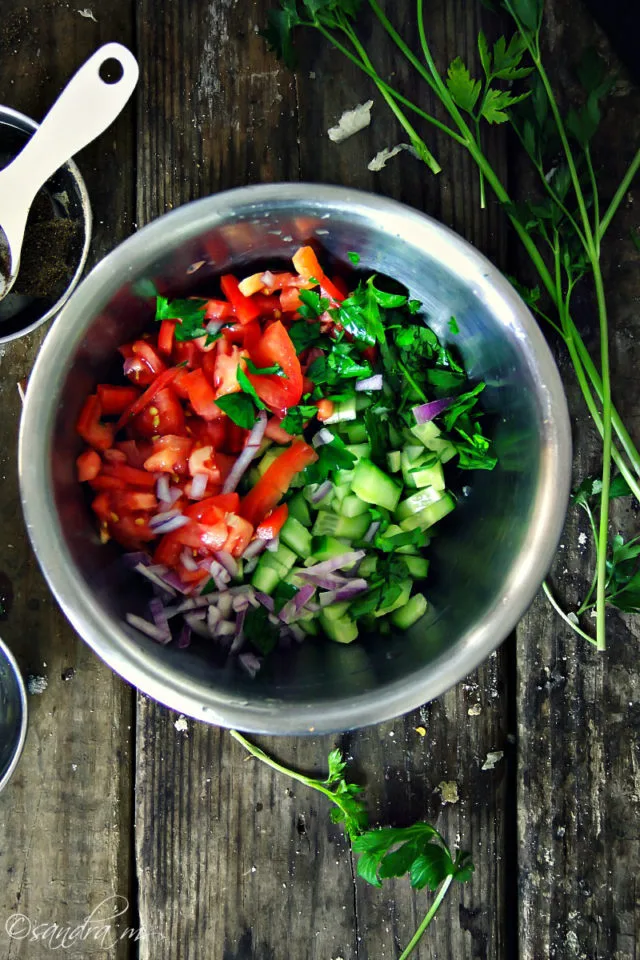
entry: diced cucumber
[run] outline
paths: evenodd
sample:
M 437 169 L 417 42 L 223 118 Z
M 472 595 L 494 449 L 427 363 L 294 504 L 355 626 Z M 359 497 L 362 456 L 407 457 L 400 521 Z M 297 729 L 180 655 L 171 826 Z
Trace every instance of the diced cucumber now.
M 254 571 L 251 579 L 251 583 L 255 589 L 260 591 L 266 594 L 270 594 L 276 587 L 282 578 L 277 570 L 260 562 Z
M 349 470 L 337 470 L 334 476 L 334 483 L 336 487 L 345 487 L 350 490 L 354 474 L 354 469 Z
M 400 471 L 401 467 L 401 452 L 396 450 L 392 450 L 387 455 L 387 461 L 389 472 L 396 473 Z
M 329 488 L 327 494 L 320 500 L 316 502 L 313 502 L 313 497 L 321 485 L 319 484 L 308 484 L 304 489 L 303 493 L 308 502 L 316 509 L 320 507 L 326 507 L 331 504 L 334 496 L 334 491 L 333 486 Z
M 364 501 L 391 510 L 396 508 L 402 492 L 400 485 L 393 480 L 368 459 L 360 459 L 356 466 L 352 483 L 352 491 Z
M 352 396 L 334 404 L 334 411 L 332 415 L 323 422 L 328 426 L 334 423 L 339 423 L 345 421 L 352 421 L 356 419 L 356 401 L 355 396 Z
M 445 463 L 452 459 L 456 454 L 456 450 L 453 444 L 440 436 L 440 430 L 432 420 L 424 424 L 417 424 L 411 428 L 411 432 L 423 443 L 426 448 L 438 454 L 441 463 Z
M 271 447 L 274 442 L 267 437 L 263 437 L 254 459 L 258 460 L 263 457 L 267 449 Z
M 264 555 L 265 562 L 270 559 L 285 568 L 285 572 L 291 569 L 297 560 L 296 553 L 282 542 L 280 542 L 277 550 L 271 553 L 267 551 Z
M 327 535 L 345 538 L 349 540 L 357 540 L 362 538 L 366 532 L 371 522 L 371 516 L 368 511 L 356 517 L 350 518 L 324 510 L 320 510 L 317 515 L 315 523 L 312 529 L 312 535 L 317 536 Z
M 413 467 L 409 475 L 412 477 L 415 484 L 418 488 L 433 487 L 434 489 L 443 492 L 446 488 L 446 484 L 443 469 L 440 461 L 430 466 L 420 466 L 419 464 Z
M 408 555 L 403 557 L 403 558 L 412 577 L 416 580 L 422 579 L 426 577 L 428 572 L 429 562 L 426 558 L 419 556 L 412 556 Z
M 440 499 L 426 506 L 420 512 L 410 515 L 405 519 L 400 521 L 400 525 L 403 530 L 423 529 L 427 529 L 444 517 L 454 509 L 455 503 L 450 494 L 445 493 Z
M 397 507 L 395 511 L 395 518 L 400 522 L 419 512 L 442 497 L 442 492 L 426 486 L 401 502 Z
M 371 454 L 371 445 L 366 442 L 357 444 L 347 445 L 346 448 L 356 459 L 356 463 L 363 458 L 369 458 Z
M 311 516 L 308 504 L 303 492 L 298 492 L 288 502 L 289 518 L 294 518 L 301 524 L 306 527 L 311 527 Z
M 364 422 L 348 422 L 344 427 L 344 431 L 350 444 L 359 444 L 367 441 L 367 430 Z
M 368 511 L 368 505 L 362 500 L 354 494 L 347 494 L 340 504 L 339 511 L 343 516 L 351 518 L 359 516 Z
M 408 579 L 401 582 L 401 591 L 399 595 L 392 603 L 378 608 L 375 612 L 375 617 L 380 617 L 385 615 L 404 606 L 409 600 L 414 580 Z
M 244 561 L 241 559 L 237 559 L 236 562 L 237 566 L 237 570 L 236 574 L 232 579 L 236 582 L 241 583 L 243 580 L 243 573 Z
M 413 544 L 407 544 L 403 546 L 394 548 L 394 552 L 399 554 L 416 556 L 420 553 Z M 378 536 L 390 538 L 404 532 L 400 526 L 396 524 L 391 524 Z
M 375 572 L 377 567 L 378 558 L 375 553 L 368 553 L 361 561 L 358 568 L 358 576 L 368 580 Z
M 423 445 L 407 443 L 404 447 L 401 454 L 403 462 L 414 465 L 420 461 L 424 457 L 425 449 Z
M 344 485 L 346 486 L 334 486 L 334 496 L 331 505 L 335 512 L 340 512 L 340 508 L 344 498 L 350 495 L 350 486 Z
M 280 532 L 280 541 L 290 548 L 301 557 L 305 558 L 308 557 L 311 551 L 311 535 L 308 529 L 304 526 L 294 517 L 290 515 L 287 519 Z
M 342 601 L 323 608 L 322 615 L 328 620 L 336 620 L 342 618 L 347 612 L 349 605 L 349 601 Z
M 388 425 L 390 445 L 393 448 L 398 448 L 402 446 L 403 440 L 402 434 L 390 423 Z
M 390 619 L 393 624 L 400 629 L 406 630 L 421 618 L 426 612 L 428 604 L 426 599 L 422 593 L 417 593 L 408 600 L 404 606 L 395 610 L 391 615 Z
M 321 625 L 329 639 L 339 643 L 351 643 L 358 637 L 358 625 L 347 617 L 336 620 L 327 619 L 325 615 L 321 614 L 319 618 Z
M 363 392 L 356 394 L 356 410 L 361 411 L 368 408 L 372 402 L 372 398 Z
M 290 569 L 290 568 L 279 562 L 272 553 L 265 552 L 260 558 L 258 565 L 260 567 L 267 567 L 274 570 L 278 575 L 280 579 L 284 579 L 287 575 Z
M 296 621 L 306 634 L 314 636 L 319 633 L 318 623 L 314 616 L 304 619 L 300 618 Z
M 258 471 L 257 467 L 253 467 L 249 469 L 245 475 L 246 479 L 248 482 L 248 489 L 252 489 L 257 483 L 260 479 L 261 475 Z
M 343 554 L 347 552 L 347 548 L 343 542 L 332 536 L 314 536 L 312 540 L 312 547 L 311 554 L 305 562 L 305 566 L 311 566 L 315 564 Z

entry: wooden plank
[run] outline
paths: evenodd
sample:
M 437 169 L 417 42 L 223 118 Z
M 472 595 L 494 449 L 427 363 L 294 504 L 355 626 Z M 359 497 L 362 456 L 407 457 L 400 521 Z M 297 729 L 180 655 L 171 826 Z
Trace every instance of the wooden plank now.
M 276 960 L 288 956 L 318 960 L 397 956 L 399 945 L 407 942 L 426 908 L 426 895 L 412 897 L 405 882 L 380 892 L 352 883 L 353 862 L 338 830 L 330 826 L 325 803 L 249 759 L 225 732 L 188 721 L 186 732 L 175 727 L 177 716 L 142 696 L 138 702 L 136 806 L 136 839 L 141 925 L 162 935 L 140 948 L 143 960 L 210 956 L 227 960 Z M 141 221 L 199 194 L 260 179 L 298 178 L 338 182 L 387 193 L 435 213 L 498 259 L 504 254 L 502 223 L 494 207 L 479 215 L 477 185 L 468 164 L 438 141 L 446 173 L 436 180 L 411 156 L 398 157 L 378 176 L 367 172 L 367 163 L 378 150 L 403 139 L 385 109 L 376 99 L 371 128 L 338 147 L 325 134 L 344 109 L 370 97 L 368 82 L 311 40 L 295 83 L 266 53 L 253 28 L 264 23 L 269 0 L 253 4 L 250 16 L 226 0 L 198 4 L 143 1 L 138 30 L 144 87 L 150 91 L 139 123 L 138 208 Z M 454 896 L 415 957 L 504 958 L 505 899 L 504 826 L 507 761 L 488 772 L 481 769 L 489 750 L 507 751 L 504 653 L 500 653 L 457 689 L 413 716 L 341 738 L 264 740 L 265 747 L 296 768 L 320 771 L 331 746 L 340 741 L 366 779 L 374 820 L 402 825 L 427 816 L 436 819 L 446 836 L 472 850 L 478 871 L 471 887 Z M 431 8 L 428 22 L 440 57 L 452 59 L 478 30 L 476 4 L 442 1 Z M 460 800 L 444 806 L 439 784 L 455 781 Z M 409 25 L 411 4 L 398 4 Z
M 518 778 L 521 958 L 558 957 L 636 959 L 640 945 L 636 875 L 640 849 L 638 753 L 640 678 L 637 655 L 638 621 L 613 612 L 608 615 L 608 652 L 600 655 L 567 630 L 540 597 L 518 631 L 517 685 L 519 774 Z M 615 400 L 637 441 L 637 376 L 638 298 L 640 294 L 639 256 L 628 236 L 637 227 L 636 184 L 605 239 L 605 283 L 608 290 Z M 623 82 L 608 105 L 596 161 L 605 195 L 610 196 L 639 142 L 637 120 L 640 92 Z M 570 66 L 594 42 L 608 56 L 607 43 L 574 3 L 556 0 L 550 5 L 548 45 L 554 80 L 566 91 L 573 82 Z M 589 531 L 575 509 L 570 511 L 551 582 L 569 610 L 581 601 L 593 562 L 591 551 L 580 546 L 579 536 Z M 565 355 L 559 355 L 574 422 L 575 480 L 600 470 L 601 452 Z M 613 507 L 612 529 L 636 535 L 636 515 L 623 500 Z M 577 316 L 596 357 L 597 337 L 589 331 L 595 316 L 584 300 Z
M 106 897 L 130 897 L 130 759 L 132 696 L 130 689 L 95 657 L 64 620 L 46 586 L 30 548 L 22 518 L 17 481 L 16 449 L 20 410 L 16 383 L 29 371 L 46 330 L 42 328 L 29 337 L 0 347 L 0 513 L 3 535 L 0 539 L 0 570 L 12 585 L 13 603 L 0 620 L 0 632 L 16 654 L 25 674 L 46 678 L 45 692 L 29 697 L 30 723 L 25 752 L 13 779 L 0 798 L 0 940 L 3 956 L 38 960 L 51 955 L 52 934 L 42 927 L 39 939 L 10 939 L 4 925 L 12 913 L 23 912 L 32 925 L 57 923 L 62 927 L 76 927 L 98 907 L 96 916 L 107 917 Z M 81 16 L 73 5 L 4 0 L 0 33 L 0 85 L 3 102 L 36 118 L 42 117 L 74 70 L 100 44 L 115 37 L 129 43 L 133 37 L 130 0 L 111 3 L 108 19 L 95 7 L 99 23 Z M 96 260 L 130 231 L 133 194 L 130 174 L 132 155 L 132 113 L 130 109 L 104 136 L 77 159 L 86 179 L 96 220 L 92 257 Z M 86 957 L 89 948 L 100 949 L 91 937 L 64 950 L 68 957 Z M 110 948 L 108 956 L 122 960 L 130 954 L 129 941 Z M 122 918 L 123 926 L 136 924 L 130 910 Z M 109 947 L 113 938 L 109 932 L 104 943 Z

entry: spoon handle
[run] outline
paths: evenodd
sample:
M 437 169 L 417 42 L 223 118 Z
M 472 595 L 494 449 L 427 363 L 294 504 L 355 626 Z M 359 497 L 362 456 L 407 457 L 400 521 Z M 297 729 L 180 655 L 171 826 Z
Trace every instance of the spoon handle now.
M 139 74 L 138 64 L 132 53 L 121 44 L 113 42 L 100 47 L 74 75 L 53 105 L 40 126 L 18 156 L 2 171 L 3 187 L 11 180 L 19 190 L 22 204 L 29 205 L 44 182 L 75 154 L 96 138 L 116 119 L 134 90 Z M 118 61 L 122 71 L 120 78 L 112 83 L 104 82 L 99 73 L 101 66 L 110 60 Z

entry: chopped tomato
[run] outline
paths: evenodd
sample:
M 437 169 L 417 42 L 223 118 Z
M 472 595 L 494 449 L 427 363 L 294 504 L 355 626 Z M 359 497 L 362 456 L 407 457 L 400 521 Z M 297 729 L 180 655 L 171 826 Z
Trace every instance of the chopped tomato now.
M 155 376 L 157 376 L 166 370 L 166 366 L 154 348 L 145 340 L 137 340 L 132 345 L 132 349 L 134 356 L 138 356 L 142 358 Z
M 222 548 L 233 556 L 238 557 L 242 555 L 253 537 L 253 526 L 244 518 L 235 514 L 231 514 L 227 518 L 228 535 Z
M 282 504 L 271 511 L 261 522 L 256 529 L 255 533 L 258 538 L 267 541 L 271 540 L 278 536 L 288 516 L 288 508 L 286 504 Z
M 184 376 L 181 381 L 181 385 L 187 392 L 189 401 L 195 413 L 206 420 L 212 420 L 223 416 L 223 411 L 215 404 L 216 394 L 207 379 L 202 369 L 196 369 Z
M 281 411 L 298 404 L 301 398 L 303 382 L 301 367 L 292 340 L 281 321 L 275 321 L 267 329 L 252 351 L 252 359 L 257 367 L 268 367 L 278 363 L 285 376 L 257 374 L 248 374 L 250 381 L 265 404 L 274 410 Z
M 198 474 L 203 474 L 215 482 L 219 482 L 220 474 L 216 466 L 212 446 L 195 447 L 190 455 L 188 467 L 190 475 L 194 477 Z
M 237 370 L 241 356 L 239 347 L 219 340 L 213 371 L 213 385 L 216 397 L 239 391 L 240 387 L 237 378 Z
M 114 431 L 112 426 L 100 423 L 102 408 L 97 395 L 91 395 L 86 400 L 76 425 L 76 430 L 85 442 L 97 450 L 105 450 L 111 447 L 114 441 Z
M 126 489 L 126 482 L 116 477 L 108 476 L 101 473 L 94 478 L 88 480 L 89 484 L 93 490 L 100 491 L 119 489 L 122 490 Z
M 174 344 L 174 333 L 176 325 L 178 321 L 174 319 L 164 319 L 161 324 L 158 335 L 158 351 L 166 356 L 170 356 L 172 352 Z
M 115 463 L 113 464 L 105 464 L 102 469 L 102 475 L 116 478 L 135 488 L 152 489 L 155 487 L 155 479 L 151 473 L 147 472 L 147 469 L 141 470 L 130 466 L 124 463 Z
M 237 511 L 240 501 L 239 495 L 235 492 L 227 494 L 221 494 L 202 500 L 187 507 L 183 513 L 193 519 L 209 524 L 224 520 L 227 513 L 232 513 Z
M 101 406 L 103 416 L 118 416 L 133 403 L 134 403 L 139 395 L 139 391 L 133 387 L 121 386 L 114 386 L 106 384 L 98 384 L 96 390 Z
M 190 369 L 194 369 L 200 363 L 200 353 L 193 341 L 174 341 L 172 353 L 172 357 L 175 364 L 185 364 Z
M 124 454 L 126 459 L 130 466 L 136 467 L 142 469 L 145 461 L 151 453 L 151 445 L 132 440 L 127 440 L 116 443 L 116 448 Z
M 176 435 L 166 435 L 155 441 L 153 445 L 151 454 L 144 463 L 145 470 L 154 472 L 184 474 L 188 472 L 188 461 L 193 444 L 192 439 Z
M 136 511 L 155 511 L 159 505 L 155 495 L 151 493 L 147 493 L 131 490 L 114 491 L 111 498 L 115 510 L 131 512 Z
M 297 251 L 292 258 L 295 269 L 304 278 L 314 278 L 319 284 L 322 291 L 335 301 L 340 302 L 346 298 L 330 279 L 326 275 L 322 269 L 315 253 L 311 246 L 303 246 Z
M 275 416 L 268 421 L 265 431 L 265 437 L 281 444 L 288 444 L 294 437 L 280 427 L 283 418 Z
M 295 287 L 289 287 L 282 291 L 279 298 L 280 308 L 283 312 L 296 312 L 302 305 L 299 295 L 299 289 Z
M 317 410 L 317 418 L 322 422 L 327 420 L 334 414 L 334 404 L 332 400 L 328 398 L 324 398 L 316 402 Z
M 221 277 L 220 282 L 222 291 L 234 308 L 234 313 L 240 323 L 245 324 L 257 319 L 260 313 L 259 308 L 247 297 L 242 294 L 239 289 L 239 283 L 235 276 L 228 274 Z
M 317 460 L 318 456 L 311 446 L 301 440 L 297 440 L 279 455 L 241 502 L 239 514 L 255 526 L 275 507 L 288 488 L 294 476 L 309 464 Z
M 81 482 L 95 479 L 98 475 L 102 466 L 102 462 L 99 454 L 94 450 L 87 450 L 77 458 L 76 463 L 78 480 Z
M 281 314 L 280 299 L 278 295 L 268 295 L 257 293 L 252 298 L 253 302 L 260 309 L 260 314 L 264 316 L 272 314 L 275 319 L 279 319 Z
M 146 407 L 164 387 L 168 386 L 176 377 L 183 367 L 173 367 L 164 370 L 134 403 L 126 410 L 122 414 L 116 425 L 116 431 L 120 430 L 130 419 Z
M 227 448 L 231 454 L 238 454 L 243 450 L 248 432 L 248 431 L 235 424 L 230 422 L 227 429 Z
M 233 307 L 229 302 L 221 300 L 209 299 L 205 311 L 205 321 L 216 320 L 225 320 L 233 317 Z

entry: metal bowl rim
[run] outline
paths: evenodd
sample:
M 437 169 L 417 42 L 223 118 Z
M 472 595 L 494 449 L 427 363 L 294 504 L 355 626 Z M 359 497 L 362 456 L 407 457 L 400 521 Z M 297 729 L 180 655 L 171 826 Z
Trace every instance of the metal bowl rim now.
M 571 438 L 565 394 L 552 354 L 528 308 L 498 269 L 463 238 L 428 215 L 390 199 L 350 188 L 304 183 L 280 183 L 239 188 L 193 201 L 157 218 L 112 251 L 86 277 L 44 341 L 29 384 L 45 383 L 27 391 L 20 432 L 19 471 L 23 508 L 34 550 L 55 597 L 73 626 L 101 658 L 144 693 L 174 709 L 194 718 L 248 731 L 275 734 L 321 733 L 364 726 L 397 717 L 442 694 L 485 660 L 510 633 L 530 605 L 550 564 L 560 537 L 568 500 L 571 466 Z M 52 372 L 67 360 L 98 312 L 113 294 L 113 276 L 127 277 L 135 252 L 145 250 L 145 264 L 166 252 L 166 232 L 173 227 L 176 242 L 197 236 L 206 220 L 210 228 L 231 212 L 247 214 L 263 204 L 291 203 L 292 199 L 310 207 L 360 205 L 371 217 L 383 210 L 419 222 L 447 242 L 456 244 L 474 270 L 474 281 L 498 297 L 528 341 L 545 389 L 539 396 L 540 406 L 554 413 L 546 428 L 553 439 L 548 465 L 539 472 L 547 493 L 547 503 L 535 514 L 536 551 L 523 546 L 515 557 L 512 570 L 518 568 L 522 578 L 517 599 L 507 609 L 499 603 L 462 635 L 441 666 L 439 660 L 392 684 L 349 699 L 288 703 L 278 699 L 257 704 L 181 677 L 165 668 L 135 645 L 121 625 L 111 621 L 109 633 L 98 626 L 88 591 L 79 588 L 66 569 L 74 566 L 63 539 L 57 513 L 54 517 L 55 529 L 43 537 L 39 531 L 47 520 L 41 495 L 42 471 L 33 470 L 34 460 L 47 463 L 51 438 L 41 428 L 52 419 L 51 400 L 55 377 Z M 34 450 L 34 430 L 37 424 L 43 436 Z
M 10 763 L 0 778 L 0 792 L 5 788 L 16 768 L 22 754 L 26 739 L 28 724 L 28 706 L 26 688 L 18 663 L 4 641 L 0 638 L 0 658 L 4 657 L 9 665 L 17 682 L 20 697 L 21 715 L 20 728 Z
M 83 215 L 84 235 L 84 241 L 77 267 L 65 290 L 48 311 L 31 324 L 7 336 L 0 335 L 0 343 L 7 343 L 27 335 L 49 320 L 57 314 L 67 302 L 78 285 L 87 262 L 92 236 L 93 218 L 89 195 L 84 179 L 73 159 L 69 159 L 63 166 L 67 168 L 78 190 Z M 40 124 L 32 118 L 8 106 L 0 105 L 0 126 L 5 119 L 14 120 L 21 129 L 28 129 L 35 133 Z

